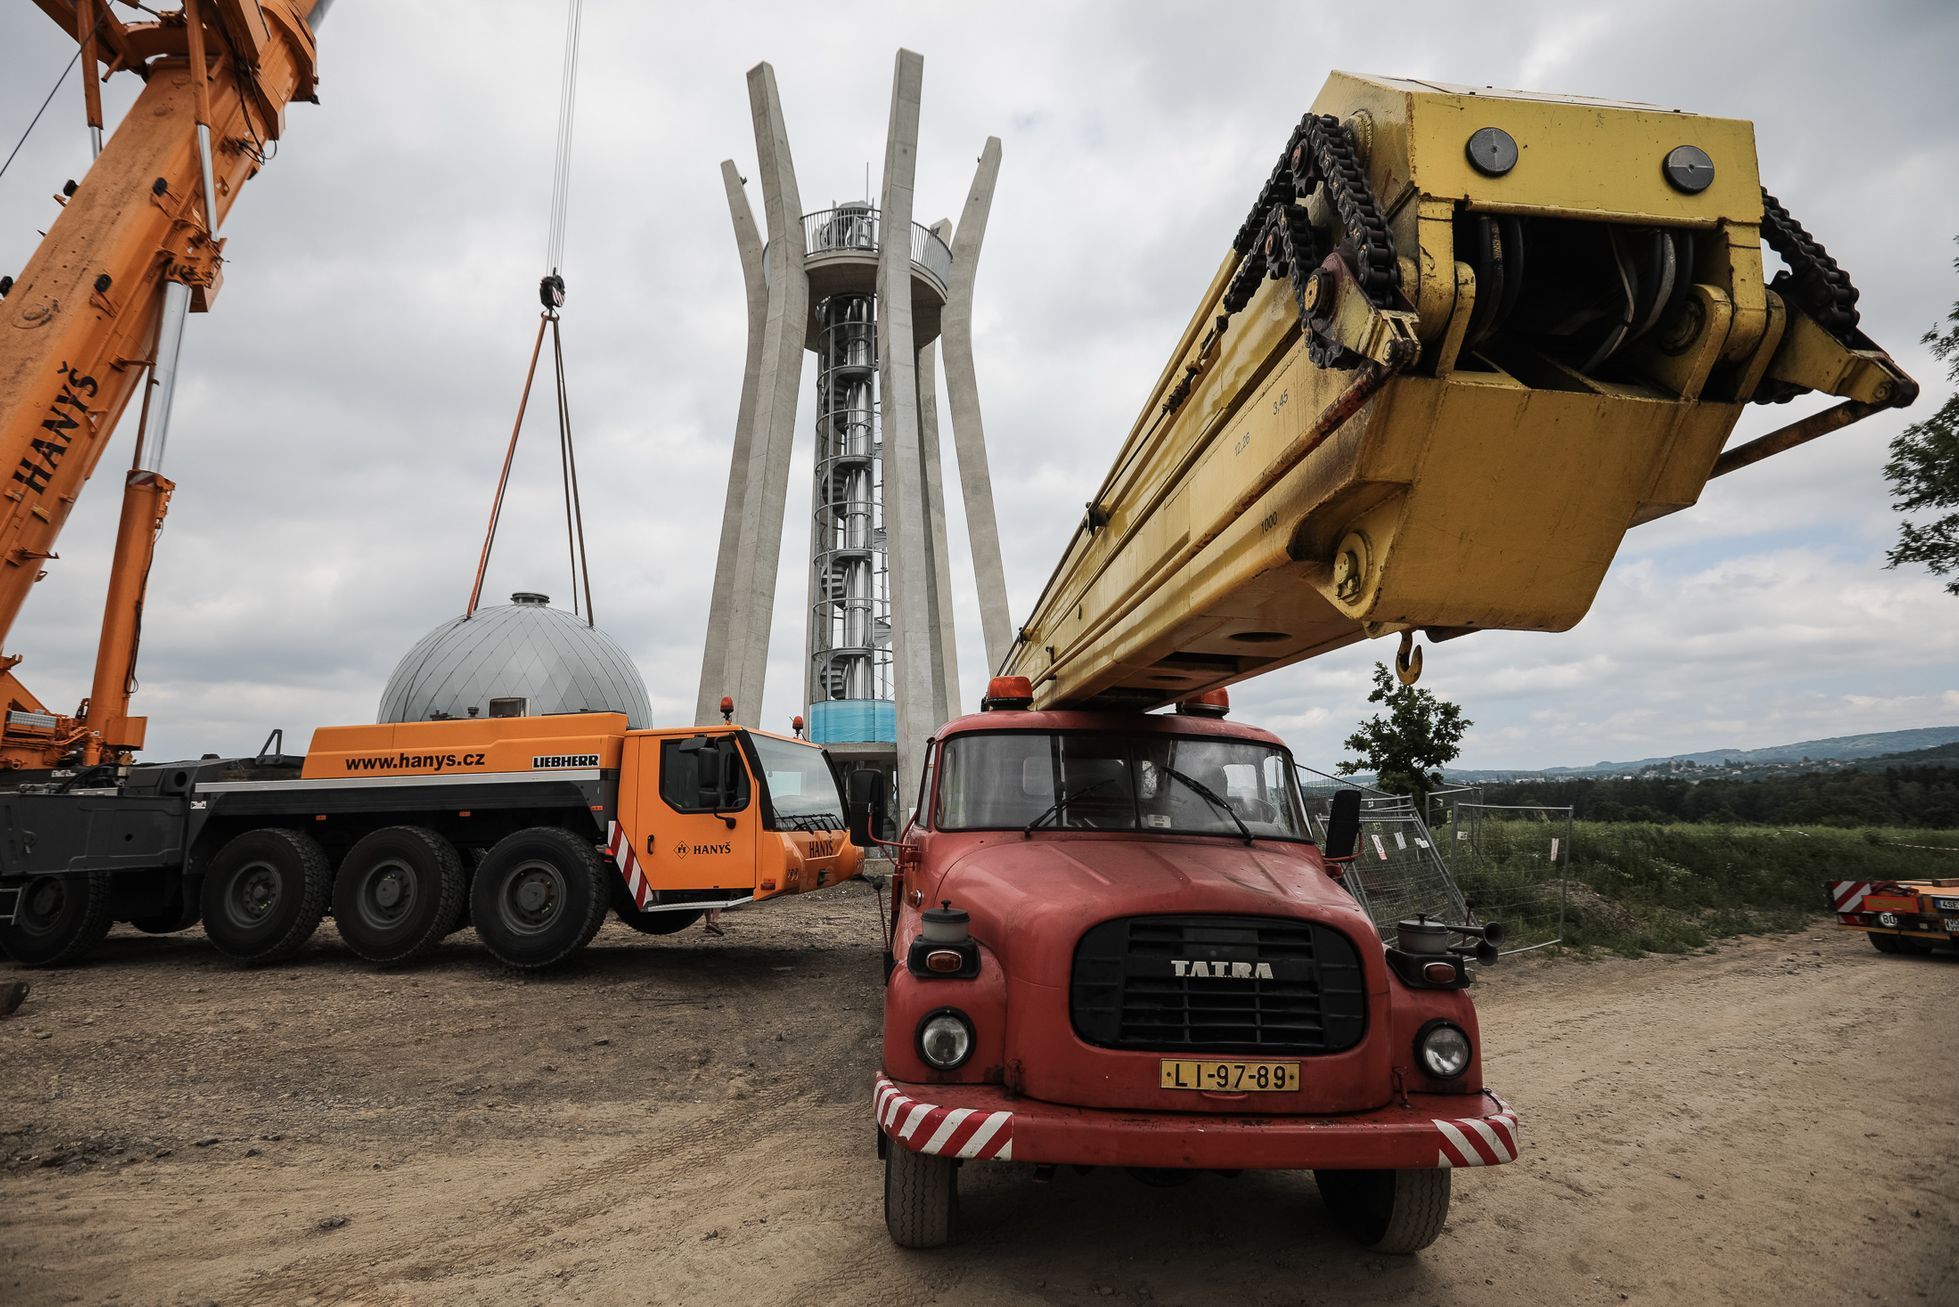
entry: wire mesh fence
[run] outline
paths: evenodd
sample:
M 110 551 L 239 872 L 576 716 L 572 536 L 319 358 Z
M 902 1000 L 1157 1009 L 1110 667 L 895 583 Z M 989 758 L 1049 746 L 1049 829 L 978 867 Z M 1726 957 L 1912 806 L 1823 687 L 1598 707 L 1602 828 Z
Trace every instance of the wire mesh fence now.
M 1394 795 L 1351 779 L 1332 776 L 1301 766 L 1299 775 L 1313 834 L 1323 842 L 1333 795 L 1346 788 L 1362 794 L 1360 837 L 1354 860 L 1347 867 L 1346 882 L 1385 939 L 1392 939 L 1397 921 L 1422 914 L 1447 922 L 1467 921 L 1467 906 L 1423 818 L 1408 796 Z
M 1508 932 L 1502 953 L 1509 955 L 1563 943 L 1569 903 L 1573 812 L 1569 806 L 1487 804 L 1450 797 L 1445 806 L 1447 821 L 1436 829 L 1449 866 L 1475 920 L 1503 922 Z

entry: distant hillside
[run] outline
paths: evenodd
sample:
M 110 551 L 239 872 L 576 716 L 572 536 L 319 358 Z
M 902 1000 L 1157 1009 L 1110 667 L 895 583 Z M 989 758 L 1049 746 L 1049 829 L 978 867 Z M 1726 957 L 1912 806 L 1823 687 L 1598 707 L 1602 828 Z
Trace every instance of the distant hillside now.
M 1778 773 L 1800 770 L 1806 764 L 1888 759 L 1897 765 L 1952 765 L 1949 759 L 1915 756 L 1908 759 L 1892 755 L 1919 754 L 1959 743 L 1959 724 L 1826 738 L 1755 749 L 1715 749 L 1621 762 L 1600 762 L 1588 766 L 1549 768 L 1540 770 L 1446 770 L 1451 781 L 1484 782 L 1530 777 L 1565 779 L 1662 773 L 1691 775 L 1703 769 L 1715 775 L 1735 776 L 1760 770 Z

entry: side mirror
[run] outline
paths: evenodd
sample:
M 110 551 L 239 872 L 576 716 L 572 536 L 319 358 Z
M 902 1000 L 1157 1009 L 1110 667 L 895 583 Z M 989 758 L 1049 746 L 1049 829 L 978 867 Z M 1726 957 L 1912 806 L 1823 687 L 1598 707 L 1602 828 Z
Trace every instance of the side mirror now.
M 865 850 L 873 849 L 875 835 L 882 823 L 883 778 L 874 768 L 862 767 L 852 771 L 846 775 L 846 810 L 852 841 Z
M 1332 799 L 1322 852 L 1323 856 L 1330 859 L 1346 859 L 1354 855 L 1360 832 L 1360 817 L 1362 797 L 1358 790 L 1347 789 L 1336 792 Z

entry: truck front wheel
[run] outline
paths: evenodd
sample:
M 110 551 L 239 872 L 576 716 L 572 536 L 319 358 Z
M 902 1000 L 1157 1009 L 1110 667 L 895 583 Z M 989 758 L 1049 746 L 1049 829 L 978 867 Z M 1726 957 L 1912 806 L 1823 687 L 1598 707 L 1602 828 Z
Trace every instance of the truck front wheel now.
M 465 890 L 461 858 L 450 841 L 428 828 L 404 825 L 381 828 L 361 838 L 344 857 L 334 883 L 333 914 L 341 937 L 355 954 L 372 963 L 397 964 L 415 960 L 438 946 L 459 914 Z
M 1314 1171 L 1315 1179 L 1327 1208 L 1354 1237 L 1374 1251 L 1398 1255 L 1412 1254 L 1430 1245 L 1440 1234 L 1446 1221 L 1451 1195 L 1451 1170 L 1444 1168 L 1404 1170 Z
M 476 871 L 470 894 L 470 916 L 480 939 L 498 959 L 513 967 L 533 970 L 556 964 L 583 949 L 597 932 L 607 906 L 606 868 L 594 843 L 562 828 L 539 826 L 517 831 L 495 844 Z
M 887 1141 L 885 1148 L 884 1212 L 891 1239 L 901 1247 L 923 1249 L 945 1246 L 953 1235 L 957 1211 L 957 1163 L 950 1158 L 915 1153 L 901 1143 Z
M 34 877 L 22 888 L 13 923 L 0 923 L 0 953 L 24 967 L 56 966 L 80 960 L 104 937 L 112 923 L 110 874 L 103 871 Z
M 219 951 L 239 961 L 262 963 L 281 961 L 294 955 L 314 933 L 325 913 L 331 882 L 330 864 L 319 844 L 309 836 L 293 830 L 275 827 L 248 831 L 230 840 L 214 857 L 203 884 L 201 910 L 206 935 Z

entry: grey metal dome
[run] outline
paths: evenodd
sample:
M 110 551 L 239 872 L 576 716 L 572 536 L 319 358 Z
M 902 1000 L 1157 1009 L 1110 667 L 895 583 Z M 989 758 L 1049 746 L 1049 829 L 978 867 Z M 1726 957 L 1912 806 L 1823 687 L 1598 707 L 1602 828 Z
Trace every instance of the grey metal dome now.
M 634 729 L 650 725 L 650 705 L 642 678 L 622 647 L 574 614 L 549 607 L 549 596 L 519 591 L 508 606 L 481 608 L 471 617 L 458 617 L 434 629 L 407 652 L 392 674 L 381 699 L 377 720 L 384 723 L 427 720 L 437 717 L 490 716 L 492 699 L 523 699 L 523 715 L 592 710 L 624 711 Z

